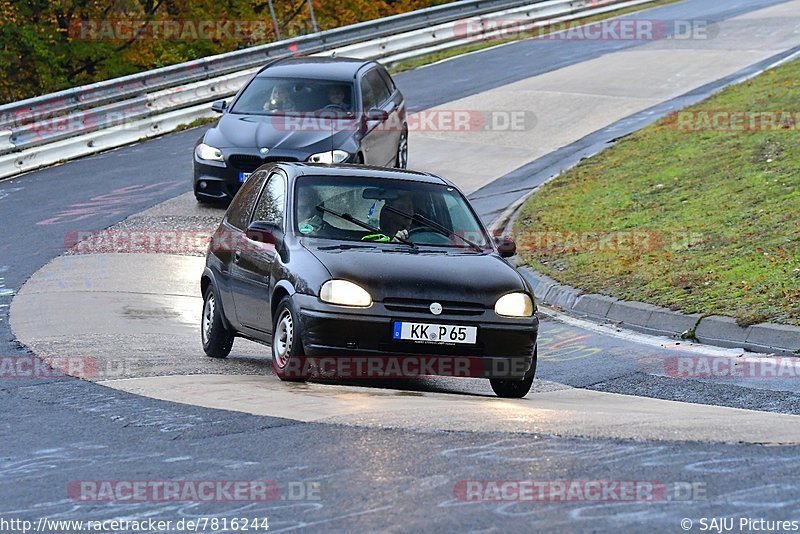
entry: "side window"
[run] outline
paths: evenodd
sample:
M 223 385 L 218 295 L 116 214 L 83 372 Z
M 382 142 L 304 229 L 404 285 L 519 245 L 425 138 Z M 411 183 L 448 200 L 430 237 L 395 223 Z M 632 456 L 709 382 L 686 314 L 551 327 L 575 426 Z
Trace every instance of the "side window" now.
M 365 74 L 361 81 L 362 101 L 364 110 L 368 110 L 380 106 L 388 100 L 391 95 L 390 91 L 377 69 L 372 69 Z
M 360 84 L 362 104 L 362 108 L 364 111 L 368 111 L 376 106 L 376 97 L 366 77 L 362 77 Z
M 241 230 L 245 230 L 247 228 L 257 197 L 265 176 L 265 172 L 260 172 L 252 175 L 242 187 L 239 192 L 235 197 L 229 209 L 227 216 L 228 223 Z
M 283 175 L 278 172 L 271 174 L 265 187 L 264 188 L 256 206 L 252 221 L 265 221 L 275 223 L 282 227 L 284 218 L 286 185 Z
M 389 89 L 391 95 L 396 90 L 396 86 L 392 78 L 384 68 L 379 67 L 378 71 L 381 77 Z

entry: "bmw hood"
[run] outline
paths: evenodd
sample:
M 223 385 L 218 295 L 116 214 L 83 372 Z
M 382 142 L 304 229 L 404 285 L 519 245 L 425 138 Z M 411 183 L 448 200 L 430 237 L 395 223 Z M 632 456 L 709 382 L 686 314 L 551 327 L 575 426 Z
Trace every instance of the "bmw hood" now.
M 312 117 L 305 118 L 277 116 L 244 115 L 225 113 L 215 128 L 208 129 L 203 142 L 221 149 L 232 148 L 261 148 L 266 147 L 270 149 L 307 151 L 311 153 L 330 149 L 332 143 L 335 149 L 342 148 L 348 139 L 356 133 L 354 129 L 343 122 L 334 122 L 333 143 L 331 141 L 330 121 L 326 121 Z
M 348 280 L 358 284 L 369 292 L 374 300 L 382 301 L 386 298 L 401 298 L 457 302 L 466 301 L 483 304 L 490 308 L 499 297 L 509 292 L 528 290 L 518 272 L 495 254 L 426 252 L 422 249 L 417 255 L 403 248 L 333 249 L 309 246 L 305 247 L 327 268 L 333 278 Z

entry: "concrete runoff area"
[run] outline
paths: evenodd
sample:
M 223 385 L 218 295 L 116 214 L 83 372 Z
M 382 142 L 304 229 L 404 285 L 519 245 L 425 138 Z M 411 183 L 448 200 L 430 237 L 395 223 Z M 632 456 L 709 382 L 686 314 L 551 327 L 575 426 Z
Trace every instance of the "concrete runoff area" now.
M 800 427 L 797 416 L 765 413 L 731 408 L 707 406 L 577 389 L 566 389 L 530 394 L 525 400 L 473 399 L 447 394 L 426 392 L 415 396 L 391 390 L 311 383 L 287 384 L 257 376 L 204 375 L 200 376 L 175 376 L 108 381 L 101 384 L 129 392 L 159 399 L 207 407 L 303 421 L 385 428 L 399 428 L 422 431 L 430 430 L 522 433 L 601 438 L 777 444 L 800 444 Z

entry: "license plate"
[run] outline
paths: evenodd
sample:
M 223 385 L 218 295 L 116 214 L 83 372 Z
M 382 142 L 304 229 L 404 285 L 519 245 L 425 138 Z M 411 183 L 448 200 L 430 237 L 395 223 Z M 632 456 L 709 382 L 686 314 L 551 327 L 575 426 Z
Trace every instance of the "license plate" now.
M 421 323 L 399 322 L 394 322 L 393 327 L 393 338 L 397 340 L 404 340 L 434 343 L 440 343 L 475 344 L 477 336 L 477 327 L 471 326 L 463 326 Z
M 239 175 L 239 179 L 241 183 L 242 183 L 246 182 L 249 177 L 250 177 L 252 173 L 242 172 L 240 172 Z

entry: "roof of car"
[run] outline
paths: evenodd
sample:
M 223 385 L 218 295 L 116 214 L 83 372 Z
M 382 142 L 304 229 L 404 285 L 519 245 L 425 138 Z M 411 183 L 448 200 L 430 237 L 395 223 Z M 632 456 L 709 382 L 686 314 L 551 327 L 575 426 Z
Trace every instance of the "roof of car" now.
M 343 164 L 336 165 L 290 162 L 292 163 L 281 163 L 282 166 L 289 166 L 297 170 L 297 175 L 352 176 L 376 178 L 405 180 L 429 183 L 451 185 L 448 181 L 438 176 L 429 173 L 410 170 L 371 166 Z
M 258 76 L 325 79 L 327 80 L 348 81 L 352 80 L 360 69 L 371 61 L 361 59 L 345 57 L 294 57 L 278 60 L 268 65 L 259 72 Z

